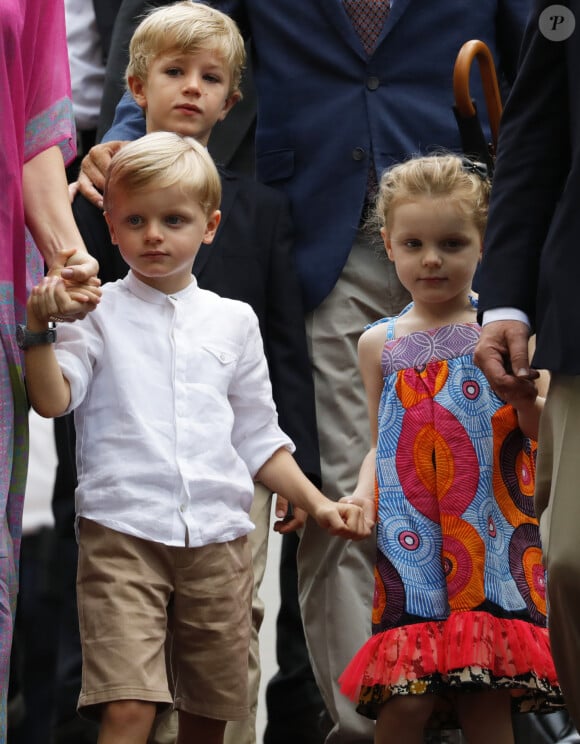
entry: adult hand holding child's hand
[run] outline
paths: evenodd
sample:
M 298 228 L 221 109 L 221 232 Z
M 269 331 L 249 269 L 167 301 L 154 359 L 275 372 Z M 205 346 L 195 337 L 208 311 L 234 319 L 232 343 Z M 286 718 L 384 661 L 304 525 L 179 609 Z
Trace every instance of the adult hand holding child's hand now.
M 63 283 L 54 297 L 55 305 L 53 315 L 62 321 L 70 322 L 83 318 L 91 311 L 95 309 L 100 300 L 102 292 L 100 279 L 96 276 L 98 269 L 98 262 L 85 251 L 71 248 L 59 252 L 53 262 L 48 273 L 48 277 L 61 279 Z

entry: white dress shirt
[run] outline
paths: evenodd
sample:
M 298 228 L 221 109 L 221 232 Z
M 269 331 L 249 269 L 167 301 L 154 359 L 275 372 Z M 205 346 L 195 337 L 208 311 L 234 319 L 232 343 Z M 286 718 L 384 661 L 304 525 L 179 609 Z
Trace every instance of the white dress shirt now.
M 232 540 L 249 532 L 253 527 L 248 515 L 253 495 L 253 477 L 274 452 L 283 446 L 292 453 L 294 445 L 279 427 L 257 319 L 249 305 L 200 289 L 195 281 L 175 295 L 167 295 L 143 284 L 130 271 L 125 279 L 105 285 L 100 306 L 80 322 L 59 325 L 56 349 L 58 361 L 71 387 L 71 409 L 75 409 L 78 481 L 76 496 L 77 517 L 85 517 L 118 531 L 169 545 L 192 547 Z

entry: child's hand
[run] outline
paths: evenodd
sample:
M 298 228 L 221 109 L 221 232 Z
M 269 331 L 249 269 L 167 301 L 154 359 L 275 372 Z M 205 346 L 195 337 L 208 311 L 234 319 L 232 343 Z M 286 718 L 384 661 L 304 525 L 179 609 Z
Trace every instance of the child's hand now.
M 334 502 L 326 498 L 326 502 L 317 507 L 314 517 L 319 525 L 332 534 L 348 539 L 358 540 L 366 538 L 371 534 L 373 525 L 366 517 L 361 506 L 343 501 Z
M 525 436 L 537 441 L 538 437 L 540 417 L 544 406 L 545 398 L 539 395 L 538 387 L 535 381 L 530 380 L 530 384 L 533 389 L 526 391 L 523 395 L 510 394 L 506 402 L 513 406 L 517 414 L 518 420 L 518 424 Z
M 304 526 L 307 516 L 307 512 L 297 507 L 293 507 L 285 498 L 277 494 L 276 501 L 275 514 L 278 520 L 274 523 L 273 527 L 274 531 L 284 534 L 288 534 L 297 530 Z
M 77 190 L 88 200 L 99 208 L 103 209 L 103 200 L 102 193 L 104 189 L 105 177 L 110 163 L 114 154 L 126 143 L 123 141 L 110 141 L 105 143 L 100 143 L 92 147 L 87 155 L 83 158 L 80 171 L 77 182 Z
M 535 401 L 538 395 L 538 390 L 535 380 L 529 379 L 521 379 L 518 387 L 515 387 L 509 390 L 508 395 L 504 398 L 505 402 L 513 406 L 516 410 L 528 407 L 533 407 Z
M 95 309 L 100 300 L 102 292 L 100 279 L 96 276 L 98 269 L 98 264 L 95 259 L 85 252 L 73 248 L 60 252 L 53 262 L 48 273 L 48 277 L 55 277 L 62 280 L 65 292 L 60 291 L 54 296 L 58 307 L 52 315 L 62 321 L 73 321 L 85 317 L 87 313 Z
M 39 284 L 32 288 L 28 301 L 27 306 L 28 315 L 27 322 L 28 327 L 32 330 L 40 330 L 47 327 L 49 321 L 59 312 L 59 308 L 65 303 L 67 295 L 64 281 L 57 276 L 47 276 L 42 279 Z
M 376 520 L 376 506 L 374 498 L 365 498 L 360 496 L 356 496 L 356 491 L 351 497 L 344 497 L 339 501 L 342 503 L 346 503 L 355 504 L 361 507 L 364 513 L 365 519 L 372 528 L 375 524 Z

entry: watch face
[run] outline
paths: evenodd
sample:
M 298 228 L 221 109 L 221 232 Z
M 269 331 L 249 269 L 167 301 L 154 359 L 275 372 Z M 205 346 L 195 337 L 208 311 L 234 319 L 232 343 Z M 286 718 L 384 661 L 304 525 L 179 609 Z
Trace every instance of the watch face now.
M 16 328 L 16 336 L 17 344 L 21 349 L 25 348 L 25 327 L 19 324 Z

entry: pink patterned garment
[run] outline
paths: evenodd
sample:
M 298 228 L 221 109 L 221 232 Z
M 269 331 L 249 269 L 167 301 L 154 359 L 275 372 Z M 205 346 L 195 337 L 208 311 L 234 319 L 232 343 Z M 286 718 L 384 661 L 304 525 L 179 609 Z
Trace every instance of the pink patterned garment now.
M 23 164 L 51 146 L 59 145 L 67 162 L 73 155 L 74 130 L 64 18 L 63 0 L 0 0 L 0 171 L 2 182 L 2 197 L 0 205 L 0 491 L 2 518 L 0 534 L 0 682 L 1 687 L 0 716 L 0 744 L 6 741 L 6 699 L 13 618 L 16 598 L 22 508 L 27 462 L 27 411 L 19 352 L 15 342 L 15 323 L 23 321 L 28 275 L 34 264 L 36 273 L 43 266 L 36 249 L 26 242 L 22 187 Z

